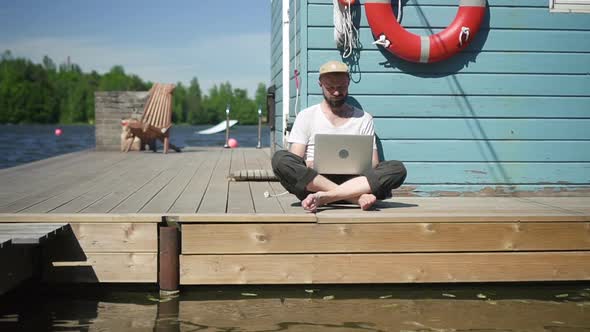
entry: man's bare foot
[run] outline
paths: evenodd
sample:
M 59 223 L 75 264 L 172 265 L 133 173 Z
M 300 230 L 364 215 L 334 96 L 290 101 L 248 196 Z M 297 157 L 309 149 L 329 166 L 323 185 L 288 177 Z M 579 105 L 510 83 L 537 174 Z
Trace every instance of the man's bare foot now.
M 312 193 L 307 196 L 301 203 L 302 206 L 306 211 L 311 212 L 316 212 L 318 207 L 322 205 L 322 203 L 320 203 L 320 192 L 316 192 L 318 193 Z
M 358 199 L 358 203 L 362 210 L 367 210 L 371 208 L 375 203 L 377 199 L 375 195 L 371 194 L 362 194 Z

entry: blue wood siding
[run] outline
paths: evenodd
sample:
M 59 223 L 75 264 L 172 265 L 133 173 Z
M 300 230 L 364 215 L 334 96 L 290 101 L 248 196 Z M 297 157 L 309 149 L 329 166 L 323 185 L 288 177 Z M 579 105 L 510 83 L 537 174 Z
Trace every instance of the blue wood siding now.
M 480 31 L 468 48 L 446 61 L 432 64 L 417 64 L 406 62 L 372 45 L 373 39 L 362 2 L 357 8 L 361 48 L 357 61 L 352 64 L 351 102 L 374 115 L 382 158 L 404 160 L 409 172 L 405 188 L 408 193 L 419 195 L 506 194 L 521 192 L 532 194 L 585 194 L 590 192 L 590 14 L 572 13 L 549 13 L 547 0 L 488 0 L 487 15 Z M 303 89 L 300 99 L 300 109 L 322 101 L 321 92 L 317 84 L 319 66 L 330 59 L 342 59 L 333 39 L 333 13 L 332 0 L 308 0 L 298 4 L 300 21 L 305 26 L 299 33 Z M 440 32 L 453 20 L 457 10 L 457 0 L 407 0 L 404 6 L 402 24 L 410 31 L 424 35 Z

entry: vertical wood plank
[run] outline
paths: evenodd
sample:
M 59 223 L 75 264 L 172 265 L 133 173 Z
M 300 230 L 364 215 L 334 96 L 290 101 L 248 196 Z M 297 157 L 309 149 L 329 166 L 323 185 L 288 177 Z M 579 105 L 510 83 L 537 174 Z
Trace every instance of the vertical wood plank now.
M 255 213 L 249 181 L 229 181 L 229 183 L 227 213 Z M 230 172 L 234 172 L 242 170 L 246 170 L 244 151 L 244 149 L 232 149 L 232 157 L 231 161 Z
M 221 149 L 216 149 L 203 152 L 198 152 L 195 156 L 203 161 L 195 169 L 195 171 L 184 191 L 180 195 L 168 211 L 170 213 L 196 213 L 198 208 L 201 203 L 213 173 L 216 168 L 221 156 Z
M 202 201 L 197 211 L 199 213 L 226 213 L 228 191 L 228 177 L 231 164 L 231 156 L 232 152 L 231 149 L 223 149 L 218 163 L 213 171 Z
M 181 194 L 188 184 L 199 166 L 204 161 L 200 158 L 196 158 L 190 154 L 183 154 L 183 157 L 178 162 L 181 166 L 179 173 L 140 210 L 141 213 L 162 213 L 168 211 Z

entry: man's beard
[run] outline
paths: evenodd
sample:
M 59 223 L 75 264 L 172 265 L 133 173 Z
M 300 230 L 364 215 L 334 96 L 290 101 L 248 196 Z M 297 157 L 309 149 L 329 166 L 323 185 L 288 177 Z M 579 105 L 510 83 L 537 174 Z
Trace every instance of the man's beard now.
M 323 96 L 326 101 L 331 107 L 335 107 L 338 108 L 344 105 L 345 101 L 346 103 L 347 96 L 338 97 L 328 96 L 324 93 Z

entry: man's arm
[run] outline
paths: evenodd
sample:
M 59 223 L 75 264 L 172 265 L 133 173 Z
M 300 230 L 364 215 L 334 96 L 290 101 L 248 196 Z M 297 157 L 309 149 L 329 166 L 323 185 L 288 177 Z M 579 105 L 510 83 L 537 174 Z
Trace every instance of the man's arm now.
M 307 147 L 305 144 L 297 143 L 291 143 L 290 145 L 289 152 L 290 152 L 299 156 L 303 158 L 305 154 L 306 148 Z M 310 168 L 314 167 L 313 166 L 313 161 L 306 161 L 307 166 Z
M 379 163 L 379 158 L 378 151 L 377 149 L 373 149 L 372 163 L 372 167 L 375 168 Z

